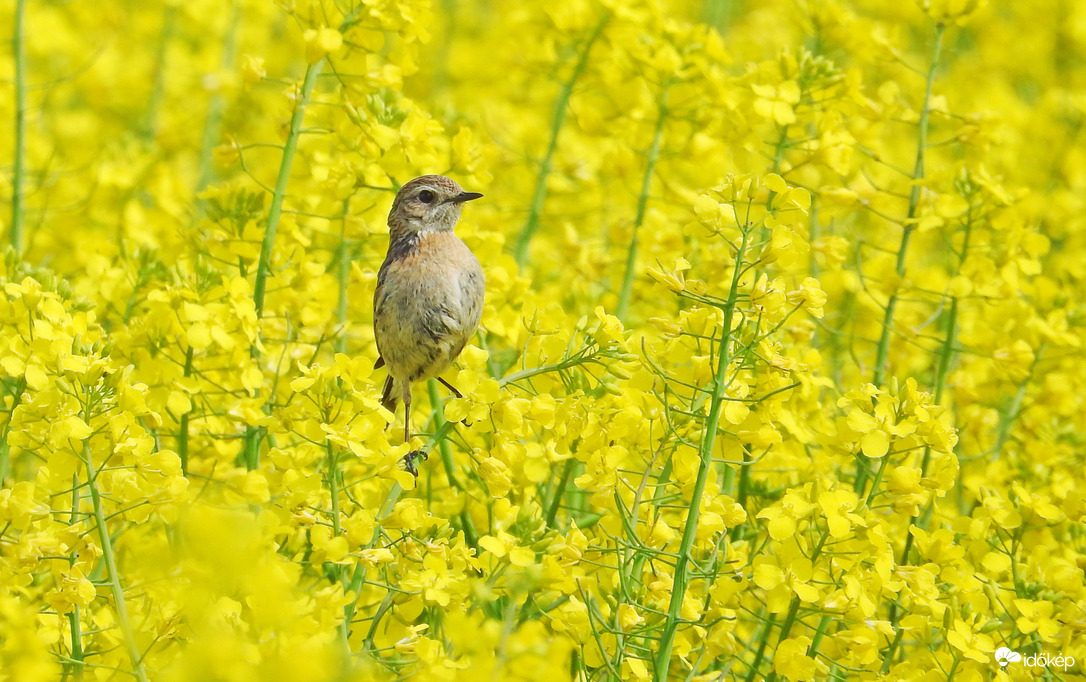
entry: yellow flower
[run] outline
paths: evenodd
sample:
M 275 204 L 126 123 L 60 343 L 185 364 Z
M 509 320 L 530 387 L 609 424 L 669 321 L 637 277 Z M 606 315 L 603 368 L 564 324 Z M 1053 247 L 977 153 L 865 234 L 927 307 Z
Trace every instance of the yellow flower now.
M 936 22 L 962 25 L 987 4 L 987 0 L 918 0 L 921 10 Z
M 752 582 L 766 591 L 766 605 L 771 613 L 781 613 L 789 608 L 793 595 L 806 603 L 816 603 L 821 596 L 821 592 L 817 586 L 811 583 L 814 576 L 812 562 L 800 554 L 795 547 L 786 545 L 780 557 L 760 556 L 753 561 Z
M 993 352 L 993 358 L 1000 369 L 1006 372 L 1013 381 L 1020 381 L 1027 376 L 1035 359 L 1035 355 L 1029 344 L 1023 340 L 1018 340 L 1010 346 L 998 348 Z
M 977 632 L 973 624 L 960 619 L 955 619 L 951 628 L 947 633 L 947 641 L 966 658 L 982 663 L 989 663 L 995 648 L 994 640 L 987 635 Z
M 787 125 L 796 122 L 795 105 L 799 103 L 801 92 L 798 84 L 794 81 L 788 80 L 775 85 L 754 84 L 751 86 L 756 96 L 754 103 L 754 109 L 759 115 L 774 121 L 779 125 Z
M 859 503 L 854 492 L 840 489 L 821 493 L 818 497 L 818 505 L 825 516 L 830 534 L 833 538 L 847 538 L 854 524 L 864 525 L 864 518 L 853 512 Z
M 797 490 L 791 489 L 787 491 L 784 498 L 781 502 L 758 513 L 757 517 L 768 521 L 768 530 L 771 537 L 776 540 L 784 540 L 794 535 L 797 529 L 797 521 L 804 519 L 817 507 L 806 499 L 810 492 L 806 485 L 803 490 Z
M 756 283 L 750 295 L 751 302 L 758 312 L 763 315 L 771 322 L 779 321 L 788 313 L 787 298 L 783 280 L 779 279 L 769 280 L 768 275 L 763 273 Z
M 722 660 L 734 678 L 824 679 L 832 668 L 850 677 L 981 679 L 992 671 L 994 645 L 1082 649 L 1076 609 L 1086 598 L 1076 524 L 1086 517 L 1081 465 L 1084 322 L 1082 94 L 1078 4 L 1042 13 L 1029 3 L 935 0 L 860 12 L 853 3 L 733 3 L 726 17 L 646 0 L 556 0 L 501 8 L 428 2 L 246 3 L 241 19 L 227 3 L 130 3 L 124 23 L 91 3 L 28 3 L 17 82 L 56 85 L 0 100 L 0 109 L 34 112 L 14 146 L 23 171 L 4 175 L 11 206 L 0 228 L 0 677 L 35 682 L 77 672 L 80 650 L 101 678 L 318 680 L 372 677 L 371 668 L 418 680 L 488 675 L 497 679 L 720 677 Z M 444 173 L 487 198 L 465 207 L 456 231 L 487 271 L 482 327 L 444 378 L 464 395 L 417 390 L 408 416 L 383 409 L 371 321 L 374 284 L 389 245 L 388 208 L 399 186 L 424 173 Z M 426 438 L 417 478 L 404 469 L 401 417 Z M 170 77 L 151 82 L 131 64 L 164 54 Z M 634 282 L 628 308 L 616 315 L 624 280 Z
M 1062 629 L 1060 624 L 1054 617 L 1055 605 L 1049 601 L 1035 601 L 1024 599 L 1016 599 L 1012 602 L 1020 615 L 1015 622 L 1019 629 L 1026 634 L 1036 632 L 1043 640 L 1047 641 L 1057 636 Z
M 800 288 L 787 294 L 788 301 L 793 305 L 798 306 L 816 318 L 822 318 L 824 314 L 824 307 L 827 301 L 827 297 L 816 278 L 807 277 L 803 281 Z
M 785 678 L 792 681 L 807 680 L 813 680 L 820 667 L 815 660 L 805 654 L 812 641 L 807 636 L 790 637 L 778 645 L 773 658 L 773 670 Z
M 343 43 L 343 37 L 338 30 L 326 27 L 316 29 L 308 29 L 304 32 L 305 50 L 306 61 L 310 64 L 315 64 L 329 54 L 339 50 Z
M 499 558 L 507 557 L 512 565 L 523 567 L 530 566 L 535 563 L 535 555 L 530 549 L 518 546 L 516 539 L 502 530 L 497 536 L 487 535 L 480 538 L 478 542 L 479 546 Z
M 241 60 L 241 64 L 242 78 L 246 84 L 251 85 L 260 82 L 266 78 L 265 62 L 264 58 L 256 55 L 248 54 L 243 54 Z
M 619 623 L 625 632 L 629 632 L 639 625 L 645 622 L 645 618 L 632 606 L 628 604 L 621 604 L 618 609 L 618 617 Z
M 18 530 L 26 530 L 32 521 L 46 517 L 50 513 L 51 507 L 42 500 L 37 499 L 37 491 L 33 482 L 23 481 L 15 484 L 10 488 L 0 489 L 0 520 Z

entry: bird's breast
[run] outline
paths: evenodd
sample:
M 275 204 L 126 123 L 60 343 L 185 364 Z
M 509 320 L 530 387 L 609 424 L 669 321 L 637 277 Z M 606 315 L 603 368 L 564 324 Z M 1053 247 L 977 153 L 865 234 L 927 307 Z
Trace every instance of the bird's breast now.
M 394 240 L 379 274 L 375 298 L 374 328 L 378 349 L 393 373 L 412 379 L 442 371 L 460 351 L 478 326 L 484 297 L 483 273 L 478 261 L 467 246 L 451 232 L 413 234 L 411 240 Z
M 468 247 L 453 232 L 423 232 L 392 242 L 381 269 L 381 273 L 425 281 L 433 279 L 435 285 L 442 284 L 439 279 L 467 270 L 481 270 L 478 261 Z M 444 282 L 447 286 L 451 282 Z

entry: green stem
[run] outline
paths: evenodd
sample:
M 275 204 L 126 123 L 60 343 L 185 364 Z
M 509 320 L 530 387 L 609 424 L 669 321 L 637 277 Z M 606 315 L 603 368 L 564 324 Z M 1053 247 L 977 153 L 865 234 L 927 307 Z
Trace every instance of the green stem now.
M 350 627 L 357 609 L 357 605 L 361 595 L 361 589 L 366 580 L 367 570 L 360 560 L 356 565 L 347 589 L 348 593 L 354 592 L 354 597 L 344 608 L 344 630 L 349 635 Z M 380 510 L 377 518 L 378 524 L 370 541 L 364 549 L 372 549 L 380 539 L 384 531 L 381 524 L 393 510 L 403 490 L 398 483 L 393 483 Z
M 949 372 L 949 367 L 954 355 L 954 347 L 957 332 L 958 298 L 952 296 L 948 317 L 948 330 L 940 354 L 938 362 L 933 393 L 933 403 L 940 404 L 946 384 L 946 380 Z M 922 470 L 926 473 L 926 468 Z
M 895 272 L 899 283 L 904 278 L 906 270 L 906 256 L 918 209 L 921 188 L 920 183 L 925 174 L 925 156 L 928 136 L 930 112 L 930 104 L 936 72 L 939 61 L 945 27 L 942 23 L 936 25 L 936 34 L 932 51 L 932 56 L 926 80 L 925 92 L 918 125 L 918 141 L 907 214 L 896 259 Z M 890 342 L 899 295 L 896 289 L 888 299 L 882 323 L 880 336 L 877 346 L 876 359 L 872 383 L 877 387 L 883 386 L 887 369 Z M 866 460 L 862 455 L 857 460 L 857 467 L 854 488 L 858 493 L 865 489 L 868 470 Z
M 789 610 L 786 616 L 785 621 L 782 625 L 778 640 L 778 646 L 789 637 L 791 628 L 795 623 L 799 608 L 801 603 L 798 597 L 793 597 Z
M 448 440 L 443 438 L 438 443 L 438 447 L 449 485 L 458 490 L 464 490 L 455 474 L 455 465 L 453 461 L 451 449 Z M 428 391 L 433 413 L 433 420 L 435 427 L 435 432 L 440 431 L 446 424 L 443 414 L 443 410 L 436 379 L 430 379 L 428 383 Z
M 679 617 L 689 578 L 689 566 L 700 515 L 700 505 L 712 463 L 712 454 L 723 405 L 727 380 L 727 369 L 730 362 L 731 322 L 739 294 L 739 283 L 743 268 L 743 261 L 750 233 L 744 229 L 741 244 L 737 252 L 728 299 L 724 306 L 723 324 L 718 345 L 717 363 L 709 412 L 699 454 L 700 462 L 677 557 L 670 602 L 660 639 L 660 643 L 654 666 L 654 679 L 658 682 L 667 681 L 671 660 L 671 653 L 679 622 Z
M 881 458 L 879 467 L 872 482 L 870 491 L 866 499 L 865 504 L 870 507 L 879 487 L 889 460 L 889 452 Z
M 952 664 L 950 669 L 947 674 L 946 679 L 949 681 L 953 679 L 953 676 L 959 664 L 961 659 L 956 656 Z
M 770 614 L 767 619 L 764 628 L 762 637 L 748 673 L 746 678 L 746 682 L 752 682 L 758 678 L 760 668 L 767 646 L 769 637 L 775 624 L 776 614 Z
M 247 426 L 244 442 L 244 448 L 242 454 L 242 459 L 248 471 L 252 471 L 259 468 L 260 456 L 260 445 L 263 438 L 263 432 L 260 427 L 252 426 Z
M 539 225 L 539 221 L 547 192 L 546 183 L 550 172 L 557 146 L 558 136 L 564 124 L 569 102 L 576 83 L 586 68 L 591 48 L 601 34 L 610 16 L 605 14 L 600 20 L 592 33 L 581 49 L 576 66 L 568 80 L 563 83 L 554 107 L 548 148 L 542 161 L 527 219 L 517 239 L 514 250 L 517 266 L 523 269 L 528 259 L 530 242 Z
M 452 424 L 444 419 L 443 408 L 436 379 L 431 379 L 428 383 L 428 392 L 433 410 L 434 436 L 428 443 L 428 453 L 436 444 L 438 448 L 449 485 L 460 492 L 466 490 L 455 474 L 456 469 L 448 439 L 444 436 L 452 429 Z M 465 510 L 458 515 L 466 542 L 474 548 L 478 537 L 469 513 Z
M 887 654 L 884 656 L 882 665 L 879 672 L 884 675 L 888 673 L 893 664 L 897 649 L 903 639 L 904 633 L 904 629 L 897 629 L 894 639 L 889 646 Z M 892 623 L 895 627 L 897 623 Z
M 254 286 L 254 305 L 258 323 L 263 316 L 267 279 L 270 275 L 270 263 L 272 250 L 281 215 L 284 200 L 294 158 L 301 133 L 305 110 L 314 90 L 324 63 L 323 59 L 308 66 L 305 74 L 301 91 L 290 121 L 288 136 L 284 144 L 282 156 L 261 248 Z M 245 437 L 244 458 L 248 470 L 255 470 L 259 465 L 259 454 L 262 431 L 259 427 L 248 427 Z M 257 353 L 255 345 L 251 352 L 255 357 Z
M 815 243 L 820 239 L 821 233 L 821 226 L 818 215 L 818 197 L 814 195 L 811 199 L 809 218 L 809 243 Z M 820 274 L 821 269 L 817 262 L 814 249 L 811 249 L 809 255 L 809 269 L 811 277 L 818 278 Z
M 15 98 L 14 165 L 12 183 L 12 213 L 10 235 L 10 243 L 17 255 L 21 253 L 24 221 L 24 198 L 26 135 L 26 61 L 24 38 L 25 0 L 16 0 L 12 42 L 14 57 Z
M 668 113 L 668 84 L 665 83 L 662 89 L 658 109 L 658 116 L 644 174 L 626 260 L 625 269 L 615 314 L 617 318 L 624 321 L 629 308 L 636 271 L 636 263 L 639 245 L 639 230 L 644 221 L 651 183 L 660 152 L 664 126 Z
M 342 534 L 340 514 L 338 457 L 331 441 L 326 441 L 326 482 L 329 492 L 331 504 L 331 519 L 334 538 Z M 340 624 L 340 635 L 348 655 L 350 654 L 349 645 L 349 636 L 350 632 L 349 621 L 345 620 Z M 344 567 L 337 565 L 333 565 L 331 571 L 338 581 L 342 581 L 345 571 Z
M 906 266 L 906 256 L 918 209 L 921 188 L 920 183 L 924 176 L 925 157 L 929 127 L 930 105 L 935 77 L 940 55 L 945 26 L 937 24 L 931 62 L 927 76 L 925 93 L 918 126 L 919 128 L 917 149 L 907 214 L 902 236 L 897 255 L 895 270 L 899 280 L 905 276 Z M 880 388 L 884 382 L 895 309 L 899 297 L 895 291 L 889 298 L 885 312 L 878 346 L 873 383 Z
M 6 413 L 7 419 L 0 433 L 0 487 L 7 480 L 11 470 L 10 449 L 8 438 L 14 413 L 20 404 L 26 385 L 25 377 L 17 381 L 13 391 L 9 394 L 11 398 L 10 407 Z
M 337 252 L 337 278 L 339 287 L 337 305 L 337 327 L 338 331 L 334 346 L 336 353 L 345 353 L 347 340 L 346 329 L 348 313 L 348 298 L 347 291 L 349 282 L 351 255 L 351 246 L 345 238 L 350 199 L 343 200 L 340 242 Z
M 498 380 L 500 388 L 519 381 L 550 372 L 561 371 L 594 361 L 596 357 L 595 353 L 590 355 L 572 357 L 554 364 L 537 367 L 529 368 L 516 372 Z
M 148 98 L 148 106 L 142 127 L 142 134 L 147 140 L 154 137 L 158 112 L 165 94 L 165 81 L 167 73 L 166 63 L 168 47 L 176 31 L 176 20 L 178 9 L 178 5 L 170 5 L 166 9 L 163 25 L 157 46 L 154 61 L 152 90 Z
M 937 405 L 941 403 L 950 365 L 954 357 L 957 332 L 957 322 L 959 301 L 957 297 L 951 295 L 949 310 L 947 316 L 947 331 L 939 355 L 933 390 L 933 402 Z M 904 636 L 904 631 L 898 630 L 885 655 L 882 671 L 885 675 L 895 658 L 897 650 Z M 959 273 L 968 255 L 972 226 L 971 216 L 965 223 L 964 237 L 958 264 Z M 902 550 L 899 561 L 902 566 L 909 565 L 914 536 L 911 532 L 906 532 Z M 926 529 L 926 516 L 933 503 L 929 501 L 924 510 L 910 519 L 909 525 Z M 888 619 L 892 627 L 897 628 L 899 616 L 898 604 L 891 601 L 888 611 Z M 928 445 L 924 450 L 921 465 L 921 477 L 925 477 L 931 462 L 931 449 Z
M 550 504 L 548 508 L 545 520 L 547 527 L 551 528 L 555 528 L 555 523 L 558 511 L 561 507 L 561 503 L 565 493 L 565 489 L 574 467 L 577 460 L 571 456 L 564 464 L 561 475 L 555 487 Z
M 199 158 L 197 192 L 201 191 L 210 183 L 212 176 L 212 150 L 219 139 L 225 107 L 225 100 L 217 90 L 210 98 L 207 117 L 201 143 Z M 237 49 L 237 35 L 240 21 L 241 9 L 237 2 L 233 2 L 224 40 L 220 68 L 225 73 L 233 69 Z
M 326 441 L 326 481 L 329 489 L 331 501 L 331 517 L 334 537 L 341 535 L 339 494 L 338 485 L 339 472 L 338 469 L 338 459 L 334 447 L 330 441 Z
M 832 619 L 831 615 L 824 615 L 821 619 L 806 653 L 808 657 L 814 658 L 818 653 L 821 643 L 824 638 L 829 625 Z
M 731 0 L 708 0 L 703 4 L 702 15 L 702 20 L 706 25 L 714 27 L 721 35 L 725 35 L 728 30 L 731 17 L 735 9 Z
M 191 410 L 180 416 L 179 423 L 179 431 L 177 439 L 178 453 L 183 474 L 187 476 L 188 470 L 189 425 Z M 186 353 L 186 357 L 184 371 L 184 377 L 190 377 L 192 372 L 193 354 L 193 348 L 189 347 Z
M 82 642 L 80 615 L 80 609 L 79 605 L 74 605 L 72 610 L 68 614 L 69 628 L 71 640 L 70 662 L 66 663 L 66 668 L 71 670 L 75 679 L 79 680 L 83 679 L 84 667 L 84 652 Z M 79 508 L 81 500 L 81 487 L 76 473 L 72 475 L 72 504 L 69 525 L 74 527 L 79 517 Z M 74 566 L 78 557 L 74 552 L 69 559 L 69 565 Z
M 390 590 L 386 594 L 381 603 L 372 617 L 370 627 L 366 637 L 360 649 L 359 653 L 367 653 L 373 648 L 373 640 L 378 629 L 380 621 L 391 606 L 394 593 Z
M 958 301 L 957 297 L 951 297 L 951 304 L 948 316 L 948 330 L 939 357 L 933 394 L 933 402 L 939 405 L 945 387 L 950 363 L 953 357 L 957 330 Z M 910 532 L 905 537 L 903 549 L 899 563 L 905 566 L 909 561 L 908 557 L 913 543 L 913 536 Z M 921 465 L 921 477 L 926 476 L 931 458 L 931 449 L 929 445 L 924 450 Z M 891 624 L 895 626 L 896 605 L 891 605 Z M 910 525 L 916 525 L 919 518 L 919 514 L 910 520 Z
M 789 125 L 785 124 L 780 126 L 778 140 L 774 148 L 774 154 L 772 168 L 772 173 L 779 174 L 783 163 L 783 155 L 789 140 L 788 134 L 789 130 Z M 772 208 L 772 202 L 776 195 L 776 191 L 770 190 L 767 197 L 766 206 L 767 211 Z
M 790 631 L 796 620 L 801 603 L 799 597 L 793 597 L 790 605 L 789 610 L 781 627 L 777 642 L 778 650 L 781 645 L 790 636 Z M 776 672 L 773 672 L 765 678 L 767 682 L 774 682 L 777 678 Z M 765 639 L 768 640 L 769 631 L 767 630 Z
M 82 457 L 87 473 L 87 484 L 90 492 L 98 536 L 117 613 L 118 624 L 121 629 L 124 643 L 133 667 L 133 673 L 140 682 L 148 682 L 148 678 L 143 668 L 140 651 L 134 636 L 128 614 L 122 585 L 116 563 L 112 540 L 106 525 L 106 517 L 96 480 L 97 472 L 94 466 L 88 439 L 84 440 L 82 447 Z
M 82 638 L 80 618 L 80 606 L 74 605 L 72 609 L 67 615 L 71 639 L 71 648 L 70 655 L 71 661 L 65 662 L 65 667 L 66 671 L 70 671 L 76 681 L 84 679 L 84 674 L 85 664 L 84 659 L 85 655 L 82 644 Z
M 745 505 L 751 484 L 751 456 L 744 448 L 742 452 L 743 463 L 740 467 L 738 487 L 735 499 L 739 505 L 745 507 Z M 742 526 L 736 526 L 733 530 L 737 530 Z
M 779 174 L 782 166 L 784 151 L 788 142 L 788 137 L 789 125 L 783 125 L 780 127 L 778 139 L 774 147 L 774 154 L 771 172 L 775 174 Z M 767 225 L 763 224 L 760 233 L 760 240 L 765 244 L 769 244 L 772 236 L 772 231 Z M 771 189 L 768 193 L 765 205 L 766 213 L 772 213 L 774 199 L 778 194 Z M 755 273 L 752 279 L 757 280 L 757 274 Z
M 1006 411 L 1001 415 L 997 434 L 997 440 L 993 453 L 995 458 L 1002 457 L 1004 447 L 1010 436 L 1010 432 L 1013 425 L 1020 413 L 1026 391 L 1038 365 L 1042 360 L 1045 350 L 1045 345 L 1039 347 L 1031 366 L 1028 375 L 1023 379 Z
M 283 204 L 294 158 L 302 128 L 305 111 L 323 66 L 324 59 L 308 66 L 299 97 L 290 121 L 288 136 L 284 144 L 280 167 L 274 189 L 265 232 L 262 242 L 254 290 L 254 303 L 258 320 L 262 318 L 267 279 L 270 275 L 270 263 L 272 249 L 281 216 Z

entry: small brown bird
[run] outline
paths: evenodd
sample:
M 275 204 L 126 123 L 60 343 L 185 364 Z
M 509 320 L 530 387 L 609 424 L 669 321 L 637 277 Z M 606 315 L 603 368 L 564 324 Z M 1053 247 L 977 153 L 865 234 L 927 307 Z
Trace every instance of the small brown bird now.
M 414 179 L 402 186 L 395 199 L 389 214 L 390 243 L 387 255 L 379 271 L 374 300 L 374 334 L 380 356 L 375 367 L 387 366 L 388 372 L 382 395 L 382 404 L 394 414 L 399 397 L 405 404 L 404 439 L 410 441 L 411 383 L 436 377 L 458 397 L 462 397 L 457 389 L 438 376 L 451 365 L 477 330 L 482 312 L 485 289 L 484 273 L 476 257 L 453 232 L 464 203 L 482 197 L 481 193 L 464 191 L 455 181 L 441 175 L 426 175 Z

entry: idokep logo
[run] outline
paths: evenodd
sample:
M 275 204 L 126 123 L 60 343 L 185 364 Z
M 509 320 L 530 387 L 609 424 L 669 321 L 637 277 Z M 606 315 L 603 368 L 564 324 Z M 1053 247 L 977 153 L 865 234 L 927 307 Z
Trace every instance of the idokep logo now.
M 1020 653 L 1013 651 L 1006 647 L 1000 647 L 995 652 L 995 657 L 1001 668 L 1006 667 L 1009 663 L 1021 661 L 1022 657 Z
M 1027 667 L 1050 667 L 1061 668 L 1065 671 L 1075 665 L 1074 657 L 1059 655 L 1053 657 L 1046 653 L 1034 654 L 1024 658 L 1021 653 L 1012 650 L 1006 647 L 999 647 L 994 654 L 997 662 L 1001 668 L 1005 668 L 1012 663 L 1022 662 Z

